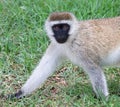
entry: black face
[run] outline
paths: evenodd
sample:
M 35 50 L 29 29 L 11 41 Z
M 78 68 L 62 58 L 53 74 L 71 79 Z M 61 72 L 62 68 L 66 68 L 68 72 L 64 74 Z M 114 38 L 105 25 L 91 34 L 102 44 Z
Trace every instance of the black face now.
M 69 33 L 70 27 L 68 24 L 57 24 L 53 26 L 52 25 L 52 29 L 54 33 L 54 36 L 57 42 L 60 43 L 65 43 L 67 40 L 69 36 L 68 31 Z

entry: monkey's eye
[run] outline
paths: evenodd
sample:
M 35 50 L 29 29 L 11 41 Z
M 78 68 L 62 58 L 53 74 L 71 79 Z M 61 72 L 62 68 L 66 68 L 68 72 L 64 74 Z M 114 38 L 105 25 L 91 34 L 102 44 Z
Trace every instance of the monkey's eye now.
M 53 30 L 58 31 L 60 28 L 58 26 L 54 26 L 53 29 Z
M 66 25 L 64 25 L 63 28 L 64 31 L 68 30 L 70 28 Z

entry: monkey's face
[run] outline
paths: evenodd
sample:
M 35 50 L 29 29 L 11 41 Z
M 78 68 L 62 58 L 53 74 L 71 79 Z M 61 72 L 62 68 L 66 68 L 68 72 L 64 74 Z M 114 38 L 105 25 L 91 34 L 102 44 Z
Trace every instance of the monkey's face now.
M 67 40 L 69 36 L 70 25 L 65 23 L 60 23 L 62 24 L 56 24 L 52 26 L 52 28 L 54 35 L 52 36 L 54 36 L 56 41 L 59 43 L 65 43 Z

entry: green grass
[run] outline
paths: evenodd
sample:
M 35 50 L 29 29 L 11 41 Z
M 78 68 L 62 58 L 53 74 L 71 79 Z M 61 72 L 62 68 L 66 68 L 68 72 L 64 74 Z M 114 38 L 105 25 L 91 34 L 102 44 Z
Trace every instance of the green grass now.
M 1 0 L 0 3 L 0 95 L 5 94 L 5 95 L 11 93 L 16 92 L 25 82 L 30 75 L 32 70 L 33 70 L 45 51 L 49 43 L 49 41 L 44 31 L 44 23 L 49 13 L 56 11 L 69 11 L 75 14 L 79 20 L 91 19 L 109 17 L 120 16 L 120 0 Z M 120 69 L 116 68 L 107 68 L 105 71 L 107 77 L 109 89 L 111 94 L 109 98 L 108 102 L 98 100 L 94 98 L 94 94 L 92 88 L 87 76 L 83 73 L 82 69 L 77 69 L 79 68 L 69 63 L 65 63 L 66 66 L 61 66 L 53 76 L 49 78 L 41 88 L 36 91 L 31 95 L 23 99 L 16 100 L 12 100 L 0 98 L 0 107 L 59 107 L 120 107 Z

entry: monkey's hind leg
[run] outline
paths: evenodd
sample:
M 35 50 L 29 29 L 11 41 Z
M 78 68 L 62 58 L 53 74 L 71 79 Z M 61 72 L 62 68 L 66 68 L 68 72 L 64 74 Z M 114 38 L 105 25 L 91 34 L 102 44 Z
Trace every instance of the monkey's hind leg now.
M 104 74 L 102 70 L 102 68 L 99 68 L 101 67 L 94 65 L 96 66 L 92 66 L 87 68 L 87 72 L 91 81 L 93 89 L 95 92 L 98 98 L 105 98 L 103 97 L 107 98 L 109 94 L 108 91 L 106 79 Z

